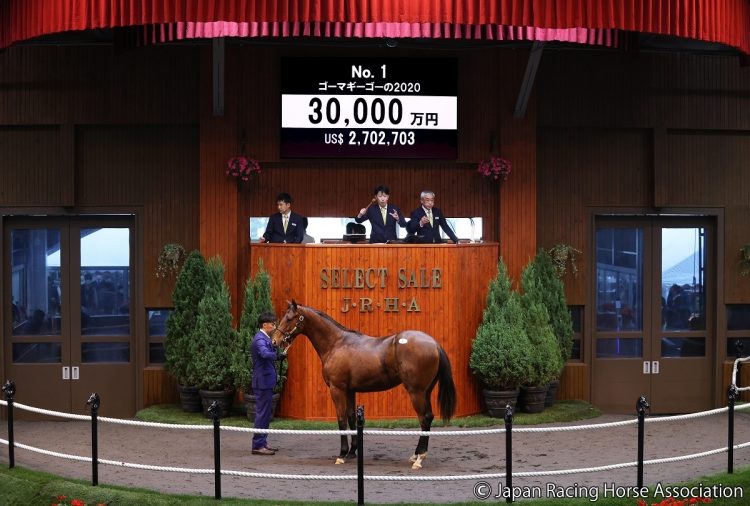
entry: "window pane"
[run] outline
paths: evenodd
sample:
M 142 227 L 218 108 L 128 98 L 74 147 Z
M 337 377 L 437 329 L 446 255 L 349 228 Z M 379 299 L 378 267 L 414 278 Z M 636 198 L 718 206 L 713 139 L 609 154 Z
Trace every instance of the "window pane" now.
M 129 343 L 107 342 L 85 342 L 81 344 L 81 363 L 99 363 L 103 362 L 118 363 L 126 363 L 130 361 L 130 348 Z
M 642 338 L 600 338 L 596 340 L 596 354 L 597 358 L 634 358 L 643 356 L 642 343 Z
M 642 330 L 642 276 L 643 256 L 642 252 L 643 234 L 642 229 L 598 229 L 597 234 L 597 300 L 597 330 L 603 331 L 622 330 Z
M 705 356 L 705 338 L 661 338 L 661 357 L 696 357 Z
M 130 309 L 129 228 L 98 228 L 96 229 L 82 229 L 80 234 L 81 248 L 81 326 L 83 335 L 128 335 L 130 331 Z
M 149 362 L 153 364 L 161 364 L 166 362 L 165 357 L 164 344 L 160 342 L 161 343 L 149 343 Z
M 12 355 L 13 363 L 61 363 L 61 343 L 13 343 L 12 348 Z
M 11 259 L 11 303 L 12 335 L 60 335 L 60 312 L 61 302 L 60 269 L 60 231 L 56 229 L 14 229 L 11 233 L 12 250 Z
M 172 311 L 168 309 L 162 309 L 158 310 L 147 310 L 148 324 L 148 333 L 149 337 L 162 337 L 166 335 L 166 323 L 168 318 Z
M 662 326 L 664 330 L 705 330 L 705 293 L 704 286 L 705 264 L 705 228 L 663 228 L 662 233 L 662 264 L 661 281 L 662 303 Z
M 737 349 L 736 347 L 738 343 L 741 348 L 741 356 L 744 357 L 750 355 L 750 337 L 744 337 L 740 338 L 731 338 L 727 340 L 727 347 L 726 351 L 728 359 L 735 360 L 737 357 Z
M 727 310 L 727 330 L 750 330 L 750 305 L 746 304 L 732 304 L 726 306 Z

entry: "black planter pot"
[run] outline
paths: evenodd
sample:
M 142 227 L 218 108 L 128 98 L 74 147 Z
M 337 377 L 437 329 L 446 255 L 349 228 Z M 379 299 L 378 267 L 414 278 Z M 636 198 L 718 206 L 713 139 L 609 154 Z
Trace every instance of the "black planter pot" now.
M 522 411 L 529 413 L 539 413 L 543 411 L 545 407 L 545 399 L 547 391 L 547 385 L 539 387 L 532 386 L 528 387 L 521 387 L 521 391 L 519 397 L 519 406 Z
M 246 409 L 246 416 L 249 421 L 254 422 L 256 411 L 256 399 L 255 395 L 246 393 L 244 395 L 244 401 Z M 272 419 L 276 412 L 276 411 L 280 397 L 280 393 L 274 393 L 272 397 Z
M 560 384 L 559 380 L 554 380 L 548 384 L 548 387 L 545 399 L 545 407 L 549 407 L 553 406 L 555 402 L 558 389 Z
M 220 408 L 219 418 L 224 418 L 230 416 L 235 392 L 234 389 L 224 390 L 219 391 L 205 390 L 199 390 L 204 416 L 210 419 L 211 415 L 208 413 L 208 409 L 215 400 Z
M 482 392 L 488 415 L 491 417 L 500 418 L 504 418 L 507 404 L 510 404 L 514 411 L 515 412 L 517 400 L 519 393 L 519 389 L 517 388 L 513 390 L 494 391 L 492 390 L 483 389 Z
M 179 385 L 178 388 L 182 410 L 186 412 L 202 412 L 202 405 L 198 386 L 193 386 Z

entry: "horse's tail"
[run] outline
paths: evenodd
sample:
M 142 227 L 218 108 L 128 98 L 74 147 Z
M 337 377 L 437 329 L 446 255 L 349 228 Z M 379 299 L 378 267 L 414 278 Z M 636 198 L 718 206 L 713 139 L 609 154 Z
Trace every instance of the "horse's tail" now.
M 455 385 L 452 377 L 451 366 L 449 359 L 442 347 L 439 347 L 439 360 L 438 379 L 439 383 L 438 400 L 441 416 L 444 422 L 448 423 L 454 414 L 456 405 L 456 394 Z

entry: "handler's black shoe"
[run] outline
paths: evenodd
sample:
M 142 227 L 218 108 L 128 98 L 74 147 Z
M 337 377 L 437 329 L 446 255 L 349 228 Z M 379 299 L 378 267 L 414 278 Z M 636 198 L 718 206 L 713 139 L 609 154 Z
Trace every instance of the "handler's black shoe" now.
M 265 448 L 274 452 L 274 453 L 279 451 L 279 449 L 278 447 L 266 446 Z
M 275 453 L 274 451 L 268 448 L 261 448 L 257 449 L 253 449 L 251 453 L 257 455 L 274 455 Z

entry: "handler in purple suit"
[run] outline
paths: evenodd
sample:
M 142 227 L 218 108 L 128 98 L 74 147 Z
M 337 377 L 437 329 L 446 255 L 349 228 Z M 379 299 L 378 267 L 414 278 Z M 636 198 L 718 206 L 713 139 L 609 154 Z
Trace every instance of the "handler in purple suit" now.
M 277 352 L 271 341 L 270 336 L 276 327 L 276 317 L 272 312 L 266 311 L 259 316 L 258 322 L 259 330 L 253 338 L 250 351 L 253 364 L 252 389 L 256 397 L 256 413 L 254 421 L 254 428 L 265 429 L 269 427 L 272 416 L 272 400 L 273 390 L 277 381 L 277 376 L 275 365 L 277 358 Z M 269 447 L 267 443 L 267 433 L 254 433 L 252 441 L 252 454 L 263 455 L 274 455 L 278 448 Z

